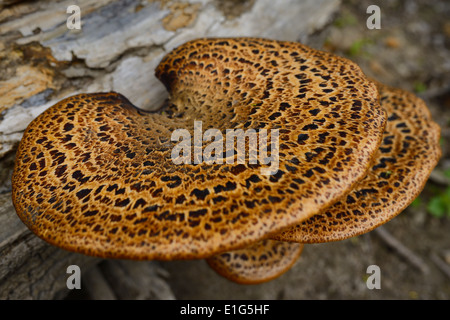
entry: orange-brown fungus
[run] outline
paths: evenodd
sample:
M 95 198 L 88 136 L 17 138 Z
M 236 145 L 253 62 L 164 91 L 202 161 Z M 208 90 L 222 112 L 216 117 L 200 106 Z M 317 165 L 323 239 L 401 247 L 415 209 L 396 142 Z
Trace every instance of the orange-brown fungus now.
M 170 113 L 144 113 L 118 93 L 81 94 L 63 100 L 42 113 L 27 128 L 18 149 L 13 179 L 13 200 L 17 213 L 27 226 L 40 237 L 53 244 L 69 250 L 102 257 L 142 259 L 156 259 L 201 258 L 245 247 L 321 212 L 348 192 L 363 178 L 380 143 L 385 125 L 385 114 L 379 105 L 378 91 L 372 81 L 368 80 L 357 65 L 348 60 L 295 43 L 251 38 L 231 39 L 202 39 L 189 42 L 170 52 L 157 67 L 156 74 L 170 92 Z M 261 175 L 262 164 L 205 164 L 174 164 L 170 153 L 177 142 L 171 141 L 171 133 L 176 129 L 187 129 L 193 137 L 194 120 L 202 121 L 203 129 L 216 128 L 224 134 L 226 129 L 279 129 L 279 170 L 273 175 Z
M 258 242 L 246 248 L 225 253 L 208 258 L 207 262 L 211 268 L 221 275 L 230 280 L 242 284 L 257 284 L 269 281 L 280 276 L 290 269 L 298 259 L 303 249 L 304 244 L 271 240 L 266 239 Z
M 392 219 L 409 205 L 419 194 L 423 188 L 432 170 L 436 165 L 441 155 L 441 151 L 439 143 L 440 128 L 432 119 L 429 111 L 424 102 L 413 94 L 402 90 L 378 84 L 381 100 L 381 106 L 387 111 L 388 119 L 382 143 L 376 155 L 373 163 L 365 178 L 346 196 L 340 201 L 326 210 L 275 236 L 274 239 L 307 243 L 325 242 L 341 240 L 368 232 Z

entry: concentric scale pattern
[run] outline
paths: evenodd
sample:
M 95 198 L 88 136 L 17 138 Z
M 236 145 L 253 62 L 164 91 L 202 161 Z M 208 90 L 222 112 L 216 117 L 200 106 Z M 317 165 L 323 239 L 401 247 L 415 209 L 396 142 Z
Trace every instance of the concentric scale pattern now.
M 281 275 L 290 269 L 298 259 L 303 249 L 303 244 L 298 243 L 270 240 L 266 239 L 258 242 L 246 248 L 221 254 L 207 259 L 209 266 L 218 273 L 231 281 L 242 284 L 257 284 L 269 281 Z
M 390 220 L 410 204 L 420 192 L 441 154 L 439 143 L 440 130 L 423 101 L 410 93 L 370 81 L 354 63 L 327 53 L 314 50 L 297 43 L 248 38 L 231 39 L 200 39 L 186 43 L 169 53 L 158 66 L 156 74 L 170 92 L 170 99 L 163 112 L 149 113 L 139 109 L 118 93 L 82 94 L 65 99 L 47 110 L 29 125 L 19 146 L 13 178 L 13 201 L 19 216 L 29 228 L 46 241 L 66 249 L 102 257 L 141 259 L 173 259 L 204 258 L 215 271 L 233 281 L 247 284 L 268 281 L 286 272 L 301 255 L 303 244 L 341 240 L 367 232 Z M 244 158 L 238 158 L 239 143 L 231 142 L 233 154 L 227 153 L 226 130 L 254 131 L 259 141 L 245 140 Z M 177 128 L 188 134 L 191 148 L 188 155 L 172 154 L 180 142 L 171 136 Z M 263 172 L 273 163 L 261 163 L 263 153 L 277 164 L 270 175 Z M 209 144 L 213 139 L 202 135 L 207 129 L 216 129 L 222 134 L 214 136 L 214 149 Z M 251 152 L 259 153 L 259 163 L 251 163 Z M 217 162 L 204 161 L 209 153 Z M 263 131 L 268 133 L 267 139 L 262 138 Z M 174 163 L 182 158 L 186 163 Z M 278 142 L 278 148 L 269 145 Z
M 169 53 L 155 71 L 170 93 L 170 105 L 166 113 L 146 113 L 136 108 L 124 97 L 116 93 L 81 94 L 61 101 L 36 118 L 28 127 L 19 146 L 13 178 L 13 199 L 17 213 L 30 229 L 47 241 L 66 249 L 103 257 L 142 259 L 171 259 L 202 258 L 250 245 L 319 213 L 348 193 L 364 176 L 380 144 L 385 124 L 385 112 L 380 108 L 377 87 L 364 76 L 359 67 L 348 60 L 295 43 L 246 38 L 232 39 L 202 39 L 189 42 Z M 173 164 L 170 153 L 178 142 L 170 140 L 174 129 L 186 129 L 194 136 L 194 121 L 201 121 L 203 130 L 215 128 L 223 132 L 227 129 L 279 130 L 279 170 L 273 175 L 261 174 L 262 164 L 212 163 Z
M 429 111 L 424 102 L 413 94 L 406 91 L 378 84 L 381 100 L 381 106 L 387 111 L 388 119 L 381 146 L 367 175 L 351 192 L 336 204 L 296 226 L 276 235 L 274 239 L 307 243 L 327 242 L 341 240 L 368 232 L 392 219 L 409 205 L 421 192 L 432 170 L 436 165 L 441 155 L 441 150 L 439 144 L 440 128 L 432 119 Z

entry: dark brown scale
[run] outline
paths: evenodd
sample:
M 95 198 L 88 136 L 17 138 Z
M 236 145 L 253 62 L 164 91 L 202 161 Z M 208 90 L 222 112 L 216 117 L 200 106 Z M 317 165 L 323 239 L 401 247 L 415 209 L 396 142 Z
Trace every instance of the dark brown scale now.
M 345 59 L 309 48 L 298 43 L 246 38 L 232 39 L 201 39 L 189 42 L 175 49 L 164 58 L 156 70 L 156 75 L 170 92 L 169 115 L 142 112 L 119 93 L 104 93 L 83 94 L 68 98 L 49 108 L 29 125 L 19 146 L 13 178 L 13 201 L 18 214 L 31 230 L 44 239 L 66 249 L 103 257 L 141 259 L 156 259 L 201 258 L 247 246 L 317 214 L 349 192 L 357 182 L 363 178 L 380 143 L 385 124 L 385 113 L 379 106 L 377 88 L 355 64 Z M 194 137 L 194 120 L 203 122 L 203 132 L 208 128 L 219 129 L 225 138 L 225 129 L 279 129 L 283 147 L 280 151 L 279 171 L 272 175 L 263 175 L 260 170 L 269 166 L 264 164 L 249 164 L 248 145 L 246 141 L 245 164 L 173 164 L 170 153 L 177 142 L 171 141 L 171 133 L 178 128 L 187 129 Z M 324 151 L 313 157 L 308 154 L 320 146 Z M 54 204 L 39 200 L 54 198 Z M 69 209 L 72 220 L 65 219 Z M 105 215 L 118 218 L 103 220 Z M 337 142 L 346 141 L 345 148 Z
M 370 170 L 364 179 L 360 181 L 346 198 L 320 213 L 304 221 L 298 225 L 274 236 L 274 240 L 293 241 L 304 243 L 315 243 L 342 240 L 368 232 L 392 219 L 409 205 L 419 194 L 423 188 L 431 172 L 436 165 L 441 155 L 441 150 L 439 144 L 440 128 L 433 120 L 424 102 L 413 94 L 402 90 L 389 87 L 381 84 L 377 84 L 381 97 L 381 105 L 387 112 L 388 119 L 381 145 L 375 156 Z M 362 101 L 355 101 L 353 105 L 360 108 Z M 345 154 L 351 154 L 354 149 L 344 149 Z M 349 218 L 347 213 L 350 213 L 359 219 Z M 346 133 L 340 133 L 341 137 L 346 137 Z
M 219 274 L 232 281 L 242 284 L 257 284 L 269 281 L 280 276 L 291 268 L 300 256 L 303 249 L 303 245 L 298 243 L 293 243 L 270 240 L 262 240 L 248 247 L 214 256 L 207 259 L 208 265 Z

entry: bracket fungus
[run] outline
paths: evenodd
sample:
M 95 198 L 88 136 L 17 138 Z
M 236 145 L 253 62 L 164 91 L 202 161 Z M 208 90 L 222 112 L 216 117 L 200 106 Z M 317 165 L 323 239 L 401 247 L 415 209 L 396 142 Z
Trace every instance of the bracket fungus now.
M 440 129 L 438 125 L 432 121 L 431 114 L 423 101 L 410 92 L 376 83 L 380 94 L 381 106 L 387 111 L 388 119 L 382 143 L 365 178 L 358 183 L 352 191 L 338 202 L 322 212 L 310 218 L 303 221 L 298 225 L 276 235 L 274 239 L 307 243 L 317 243 L 342 240 L 368 232 L 387 222 L 404 210 L 419 194 L 423 188 L 432 170 L 436 165 L 441 155 L 441 150 L 439 145 Z
M 242 284 L 257 284 L 269 281 L 278 277 L 292 267 L 299 257 L 303 249 L 303 244 L 299 243 L 280 241 L 266 239 L 258 242 L 245 248 L 212 256 L 206 260 L 209 266 L 218 273 L 231 281 Z
M 166 55 L 156 69 L 156 75 L 168 90 L 170 97 L 163 112 L 148 112 L 138 109 L 123 96 L 115 92 L 82 94 L 67 98 L 52 106 L 30 123 L 18 147 L 13 178 L 13 201 L 18 215 L 27 226 L 41 238 L 64 249 L 107 258 L 148 259 L 206 259 L 212 268 L 230 279 L 243 283 L 255 283 L 269 280 L 286 271 L 300 255 L 304 243 L 336 240 L 369 231 L 403 209 L 418 194 L 439 156 L 439 128 L 432 122 L 425 105 L 410 94 L 378 85 L 366 77 L 358 66 L 349 60 L 296 43 L 254 38 L 215 38 L 193 40 L 182 45 Z M 223 151 L 223 139 L 216 140 L 214 151 L 204 144 L 209 138 L 195 139 L 195 122 L 200 122 L 204 128 L 235 132 L 273 130 L 279 133 L 278 145 L 269 147 L 251 143 L 244 133 L 244 149 L 278 157 L 278 170 L 264 173 L 267 162 L 253 163 L 249 153 L 239 158 L 239 142 L 231 141 L 231 153 Z M 174 163 L 173 151 L 178 142 L 172 135 L 178 129 L 194 137 L 194 150 L 216 155 L 213 162 L 206 162 L 195 152 L 183 156 L 184 161 Z M 378 178 L 383 170 L 393 171 L 391 177 Z M 343 209 L 338 206 L 344 202 L 353 204 Z M 350 214 L 342 214 L 338 210 L 351 210 Z

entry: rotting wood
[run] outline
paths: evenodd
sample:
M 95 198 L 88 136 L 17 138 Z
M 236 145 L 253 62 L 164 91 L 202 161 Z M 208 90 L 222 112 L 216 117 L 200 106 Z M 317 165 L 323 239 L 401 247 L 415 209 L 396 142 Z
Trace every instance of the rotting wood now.
M 151 299 L 168 300 L 176 299 L 174 295 L 164 278 L 168 277 L 167 272 L 159 267 L 155 261 L 137 261 L 115 260 L 107 260 L 99 264 L 99 269 L 118 299 L 127 300 L 147 300 Z
M 37 237 L 29 231 L 15 215 L 10 193 L 0 194 L 0 299 L 45 299 L 62 298 L 69 293 L 66 283 L 68 275 L 66 271 L 69 265 L 78 265 L 83 271 L 98 263 L 100 259 L 69 252 L 52 246 Z
M 82 287 L 84 288 L 86 285 L 87 293 L 86 299 L 87 298 L 94 300 L 118 300 L 115 294 L 99 269 L 97 265 L 89 269 L 83 277 Z

